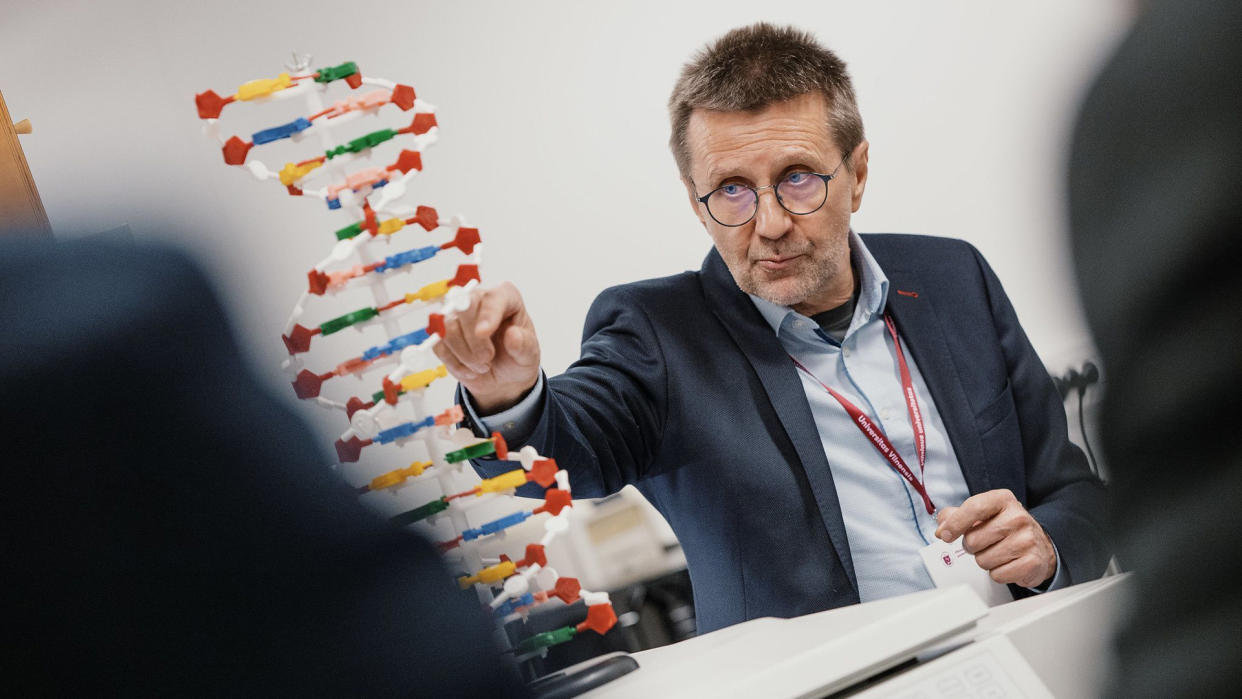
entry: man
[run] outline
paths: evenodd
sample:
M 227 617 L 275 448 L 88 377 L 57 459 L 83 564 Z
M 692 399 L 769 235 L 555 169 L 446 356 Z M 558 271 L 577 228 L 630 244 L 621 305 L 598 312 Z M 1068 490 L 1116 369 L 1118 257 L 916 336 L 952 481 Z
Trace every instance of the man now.
M 838 58 L 799 30 L 760 24 L 727 33 L 686 65 L 670 100 L 673 151 L 692 209 L 716 245 L 699 271 L 607 289 L 587 316 L 581 358 L 564 375 L 543 380 L 533 325 L 512 285 L 490 289 L 452 322 L 436 351 L 461 383 L 475 429 L 501 429 L 515 443 L 532 443 L 572 471 L 576 495 L 598 496 L 633 482 L 669 520 L 684 548 L 694 585 L 699 629 L 706 631 L 760 616 L 791 616 L 932 587 L 918 552 L 936 537 L 963 542 L 995 580 L 1031 591 L 1098 577 L 1108 559 L 1102 536 L 1103 490 L 1067 437 L 1063 407 L 994 275 L 972 247 L 960 242 L 911 236 L 857 236 L 848 225 L 861 204 L 868 173 L 868 150 L 848 75 Z M 492 473 L 499 465 L 477 462 L 480 472 Z

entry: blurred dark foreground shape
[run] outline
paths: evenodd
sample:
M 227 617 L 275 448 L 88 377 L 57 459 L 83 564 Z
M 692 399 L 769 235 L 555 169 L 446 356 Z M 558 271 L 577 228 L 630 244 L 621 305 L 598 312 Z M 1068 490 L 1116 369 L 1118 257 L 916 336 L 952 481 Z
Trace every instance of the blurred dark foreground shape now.
M 220 307 L 201 272 L 177 252 L 115 244 L 0 241 L 0 436 L 3 446 L 3 609 L 0 686 L 8 696 L 83 694 L 125 695 L 506 696 L 524 691 L 500 666 L 487 622 L 473 594 L 459 592 L 429 544 L 376 518 L 329 469 L 307 428 L 248 375 Z
M 1116 697 L 1237 697 L 1242 691 L 1242 427 L 1242 184 L 1242 4 L 1235 0 L 1141 2 L 1144 12 L 1092 89 L 1081 112 L 1073 144 L 1069 180 L 1074 249 L 1085 308 L 1105 365 L 1107 391 L 1101 411 L 1101 439 L 1111 471 L 1120 560 L 1136 574 L 1138 594 L 1124 617 L 1119 643 L 1121 665 L 1113 691 Z

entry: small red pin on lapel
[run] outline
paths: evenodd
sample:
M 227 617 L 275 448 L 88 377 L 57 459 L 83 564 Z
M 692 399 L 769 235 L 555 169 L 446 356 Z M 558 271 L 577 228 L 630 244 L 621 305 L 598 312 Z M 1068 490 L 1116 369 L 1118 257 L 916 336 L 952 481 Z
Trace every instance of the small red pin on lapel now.
M 896 290 L 899 295 L 905 296 L 913 298 L 918 298 L 919 295 L 918 292 L 902 290 Z

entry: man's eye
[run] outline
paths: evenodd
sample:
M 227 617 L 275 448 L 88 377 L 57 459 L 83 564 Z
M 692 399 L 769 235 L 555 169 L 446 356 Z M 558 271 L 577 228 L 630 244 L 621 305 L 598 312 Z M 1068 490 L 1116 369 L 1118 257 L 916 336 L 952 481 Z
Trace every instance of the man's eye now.
M 786 181 L 794 185 L 803 184 L 809 176 L 809 173 L 801 172 L 792 172 L 785 177 Z
M 728 184 L 721 187 L 719 191 L 728 196 L 736 196 L 741 193 L 744 189 L 741 185 L 735 184 Z

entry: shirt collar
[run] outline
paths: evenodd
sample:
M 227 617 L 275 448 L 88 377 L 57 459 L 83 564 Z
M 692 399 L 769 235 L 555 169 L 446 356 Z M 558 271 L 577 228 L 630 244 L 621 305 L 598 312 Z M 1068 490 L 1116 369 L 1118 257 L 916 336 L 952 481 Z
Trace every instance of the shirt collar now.
M 854 331 L 855 327 L 861 325 L 858 319 L 863 318 L 863 322 L 883 314 L 886 304 L 889 286 L 889 281 L 859 235 L 851 229 L 848 238 L 852 263 L 860 274 L 859 297 L 851 327 L 847 332 L 847 336 Z M 775 333 L 779 336 L 782 328 L 798 320 L 806 317 L 788 307 L 775 304 L 752 294 L 747 294 L 751 300 Z

